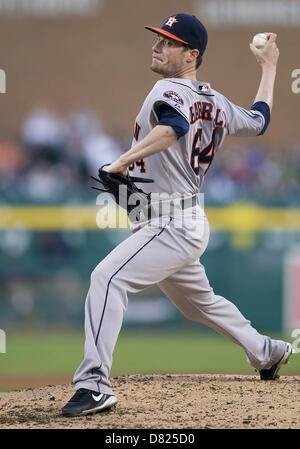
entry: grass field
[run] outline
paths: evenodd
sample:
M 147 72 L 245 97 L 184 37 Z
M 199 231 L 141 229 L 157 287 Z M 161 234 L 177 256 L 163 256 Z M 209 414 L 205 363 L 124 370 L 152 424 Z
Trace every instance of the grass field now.
M 253 374 L 255 370 L 246 362 L 244 350 L 226 339 L 215 334 L 207 333 L 185 333 L 181 332 L 163 333 L 155 331 L 151 332 L 136 332 L 122 331 L 115 349 L 111 376 L 138 373 L 220 373 Z M 31 333 L 8 332 L 6 336 L 6 353 L 0 354 L 0 376 L 15 375 L 49 375 L 72 374 L 82 360 L 84 344 L 84 337 L 83 333 L 64 332 Z M 295 354 L 290 362 L 284 369 L 284 374 L 300 375 L 300 359 L 299 354 Z M 277 335 L 272 335 L 273 338 L 284 338 L 288 341 L 292 340 L 288 337 Z

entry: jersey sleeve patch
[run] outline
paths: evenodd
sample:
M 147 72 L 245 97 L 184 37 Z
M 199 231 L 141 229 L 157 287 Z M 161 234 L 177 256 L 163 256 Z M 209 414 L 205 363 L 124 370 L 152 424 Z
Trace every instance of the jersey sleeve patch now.
M 177 93 L 173 91 L 165 91 L 163 94 L 164 97 L 173 101 L 178 104 L 184 105 L 184 101 L 182 97 Z

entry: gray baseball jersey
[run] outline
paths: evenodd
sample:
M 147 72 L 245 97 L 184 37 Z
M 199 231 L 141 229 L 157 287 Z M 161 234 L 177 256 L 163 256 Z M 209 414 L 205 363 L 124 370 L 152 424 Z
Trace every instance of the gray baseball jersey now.
M 206 249 L 209 238 L 209 225 L 204 212 L 196 217 L 202 231 L 191 234 L 189 225 L 193 214 L 188 213 L 181 227 L 173 226 L 177 219 L 176 215 L 169 215 L 164 222 L 145 225 L 136 230 L 100 262 L 93 270 L 85 307 L 85 332 L 86 336 L 84 358 L 74 375 L 75 389 L 84 388 L 112 396 L 113 392 L 109 377 L 112 363 L 112 356 L 128 303 L 127 292 L 136 293 L 156 283 L 160 289 L 187 318 L 203 323 L 243 347 L 251 365 L 257 369 L 268 368 L 280 359 L 286 348 L 285 342 L 272 339 L 257 332 L 250 323 L 231 302 L 215 293 L 210 285 L 200 258 Z M 154 108 L 161 103 L 167 103 L 181 113 L 190 124 L 189 132 L 169 148 L 146 159 L 137 162 L 129 168 L 137 175 L 155 179 L 155 184 L 141 184 L 142 189 L 149 192 L 191 194 L 198 193 L 205 174 L 226 135 L 253 136 L 258 135 L 264 126 L 264 118 L 260 112 L 246 110 L 233 104 L 222 95 L 210 88 L 209 84 L 181 79 L 165 79 L 157 82 L 144 103 L 135 123 L 133 145 L 148 134 L 159 121 Z M 198 208 L 193 206 L 189 211 Z
M 263 115 L 258 111 L 247 110 L 232 103 L 220 93 L 214 90 L 206 83 L 184 79 L 168 78 L 157 82 L 147 97 L 136 119 L 132 146 L 145 137 L 158 124 L 158 118 L 156 112 L 158 106 L 163 103 L 170 105 L 182 115 L 188 122 L 190 126 L 189 131 L 174 144 L 166 150 L 131 165 L 128 169 L 136 175 L 154 179 L 155 183 L 141 186 L 145 192 L 157 192 L 194 194 L 199 192 L 205 175 L 213 160 L 216 152 L 221 145 L 226 135 L 247 136 L 255 136 L 260 133 L 265 123 Z

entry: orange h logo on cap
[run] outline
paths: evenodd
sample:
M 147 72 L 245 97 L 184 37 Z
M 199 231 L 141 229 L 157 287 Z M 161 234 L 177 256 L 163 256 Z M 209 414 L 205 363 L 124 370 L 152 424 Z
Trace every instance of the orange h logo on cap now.
M 166 21 L 165 25 L 167 25 L 171 28 L 173 24 L 179 22 L 176 20 L 176 16 L 172 17 L 171 17 L 167 20 L 169 21 Z

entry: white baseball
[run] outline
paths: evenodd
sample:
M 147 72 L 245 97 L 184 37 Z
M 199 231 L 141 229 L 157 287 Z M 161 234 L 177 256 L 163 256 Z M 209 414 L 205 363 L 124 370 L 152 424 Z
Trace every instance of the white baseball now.
M 256 34 L 253 38 L 252 43 L 255 47 L 259 49 L 265 46 L 268 40 L 267 35 L 264 33 L 258 33 L 260 34 Z

